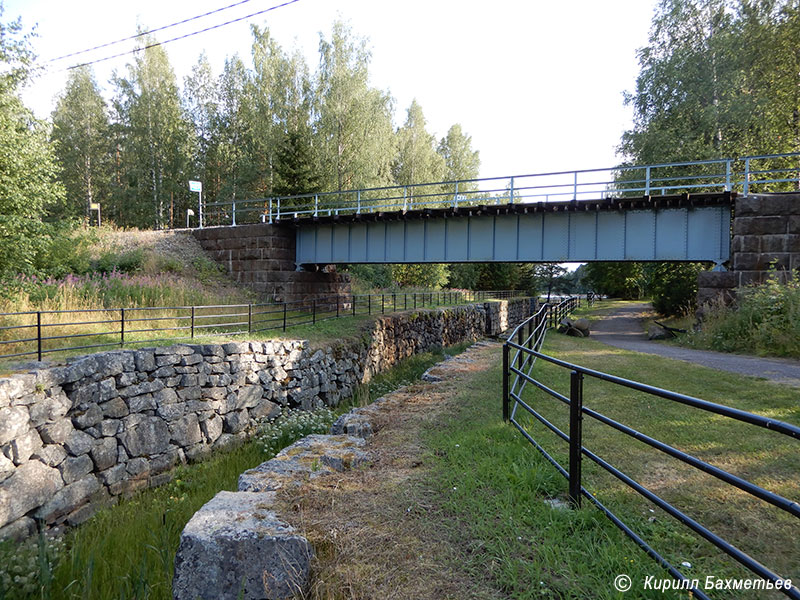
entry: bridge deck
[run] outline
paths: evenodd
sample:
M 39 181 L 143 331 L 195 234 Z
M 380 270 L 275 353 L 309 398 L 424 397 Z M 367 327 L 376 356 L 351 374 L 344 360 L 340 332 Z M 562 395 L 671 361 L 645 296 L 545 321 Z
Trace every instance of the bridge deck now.
M 648 261 L 708 261 L 720 264 L 729 258 L 731 209 L 736 194 L 731 192 L 651 196 L 558 202 L 538 202 L 433 208 L 400 212 L 368 212 L 289 219 L 297 228 L 297 264 L 357 263 L 516 262 L 580 262 L 625 260 Z

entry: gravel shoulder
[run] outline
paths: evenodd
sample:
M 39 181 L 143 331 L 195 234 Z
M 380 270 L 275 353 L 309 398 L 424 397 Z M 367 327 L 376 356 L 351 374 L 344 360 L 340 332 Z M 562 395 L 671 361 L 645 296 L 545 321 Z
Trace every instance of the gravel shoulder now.
M 651 311 L 650 305 L 646 303 L 637 303 L 621 308 L 593 323 L 592 337 L 606 344 L 627 350 L 657 355 L 734 373 L 766 379 L 778 383 L 800 388 L 800 361 L 787 359 L 765 358 L 685 348 L 648 340 L 641 323 Z

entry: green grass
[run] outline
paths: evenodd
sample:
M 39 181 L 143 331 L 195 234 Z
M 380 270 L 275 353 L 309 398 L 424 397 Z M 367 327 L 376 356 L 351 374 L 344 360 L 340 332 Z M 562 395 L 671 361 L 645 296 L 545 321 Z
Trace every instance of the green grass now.
M 231 451 L 218 454 L 202 462 L 176 468 L 170 482 L 161 487 L 144 491 L 98 513 L 86 523 L 68 532 L 56 549 L 47 549 L 47 560 L 39 560 L 36 544 L 17 545 L 11 542 L 0 543 L 0 600 L 32 600 L 36 598 L 75 600 L 84 599 L 170 599 L 174 557 L 183 528 L 195 512 L 220 490 L 235 490 L 240 473 L 261 463 L 303 435 L 302 424 L 291 416 L 273 426 L 267 427 L 262 435 Z M 426 369 L 450 355 L 462 352 L 469 344 L 464 343 L 410 357 L 361 387 L 355 397 L 345 402 L 334 411 L 336 415 L 346 412 L 354 403 L 367 403 L 396 388 L 417 380 Z M 3 571 L 27 578 L 3 590 Z M 273 433 L 277 433 L 277 441 L 266 439 Z M 34 584 L 40 592 L 29 591 Z
M 473 578 L 488 578 L 508 598 L 623 598 L 612 586 L 616 574 L 629 574 L 635 586 L 628 598 L 689 597 L 642 590 L 644 576 L 669 577 L 653 561 L 590 504 L 579 510 L 555 510 L 543 502 L 549 498 L 565 499 L 566 482 L 513 427 L 502 423 L 500 402 L 501 370 L 498 365 L 454 399 L 451 416 L 426 432 L 432 475 L 424 485 L 436 494 L 438 508 L 427 515 L 432 528 L 444 529 L 460 550 L 459 559 Z M 584 445 L 783 576 L 800 581 L 800 528 L 797 519 L 733 489 L 588 418 L 584 419 Z M 791 499 L 800 501 L 800 458 L 797 442 L 764 430 L 589 379 L 585 383 L 585 405 Z M 592 340 L 569 338 L 550 332 L 545 351 L 565 360 L 800 425 L 797 391 L 753 379 L 608 347 Z M 748 577 L 748 572 L 615 479 L 584 459 L 584 485 L 689 577 L 720 576 Z M 567 430 L 568 407 L 528 386 L 524 396 L 561 430 Z M 519 416 L 531 433 L 564 465 L 568 465 L 566 445 L 536 421 Z M 543 382 L 568 395 L 568 371 L 540 363 L 536 369 Z M 715 592 L 713 598 L 761 598 L 770 596 Z M 686 560 L 692 568 L 679 567 Z

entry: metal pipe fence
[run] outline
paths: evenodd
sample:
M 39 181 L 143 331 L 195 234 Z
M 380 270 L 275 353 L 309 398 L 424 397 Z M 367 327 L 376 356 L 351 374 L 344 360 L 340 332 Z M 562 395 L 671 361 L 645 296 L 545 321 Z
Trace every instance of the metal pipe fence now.
M 261 222 L 272 223 L 287 219 L 383 212 L 403 212 L 433 208 L 454 208 L 498 204 L 609 199 L 689 193 L 722 192 L 736 192 L 745 196 L 755 192 L 800 190 L 800 152 L 645 165 L 627 165 L 581 170 L 516 175 L 512 176 L 379 187 L 373 188 L 234 201 L 213 202 L 206 205 L 206 223 L 210 225 L 231 225 Z
M 425 292 L 390 292 L 360 295 L 337 295 L 292 302 L 160 307 L 128 307 L 108 309 L 55 310 L 0 313 L 0 359 L 35 357 L 39 362 L 47 355 L 57 352 L 122 347 L 135 343 L 192 340 L 196 338 L 223 335 L 230 336 L 269 331 L 285 331 L 289 328 L 347 316 L 369 315 L 517 297 L 521 292 L 510 290 L 486 291 L 456 290 L 441 290 Z
M 581 464 L 584 456 L 590 460 L 762 579 L 789 598 L 800 599 L 800 589 L 794 585 L 784 586 L 787 580 L 677 508 L 583 445 L 582 421 L 588 417 L 684 463 L 781 510 L 796 518 L 800 518 L 800 504 L 713 465 L 583 405 L 584 398 L 583 383 L 587 377 L 643 393 L 651 396 L 766 429 L 778 435 L 800 440 L 800 428 L 788 423 L 590 369 L 546 355 L 540 351 L 547 331 L 577 306 L 575 299 L 567 299 L 556 306 L 546 305 L 512 332 L 503 346 L 503 419 L 515 426 L 519 431 L 568 481 L 568 497 L 573 506 L 579 507 L 583 498 L 587 499 L 673 577 L 681 582 L 692 582 L 583 485 Z M 569 408 L 569 429 L 565 433 L 523 399 L 523 391 L 529 383 Z M 568 445 L 568 468 L 564 468 L 535 438 L 516 417 L 520 410 L 534 418 Z M 568 396 L 550 388 L 531 374 L 537 358 L 570 371 L 570 387 Z M 690 586 L 694 598 L 709 599 L 703 590 Z

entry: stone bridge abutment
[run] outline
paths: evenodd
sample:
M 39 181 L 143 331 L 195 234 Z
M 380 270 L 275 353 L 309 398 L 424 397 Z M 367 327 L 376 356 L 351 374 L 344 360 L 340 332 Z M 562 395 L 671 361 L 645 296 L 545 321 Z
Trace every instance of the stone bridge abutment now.
M 732 225 L 731 254 L 728 271 L 700 272 L 698 284 L 698 305 L 702 306 L 720 296 L 727 300 L 734 299 L 737 288 L 751 284 L 764 282 L 771 274 L 777 273 L 778 277 L 784 280 L 793 276 L 800 267 L 800 193 L 778 193 L 774 194 L 753 194 L 735 199 Z

